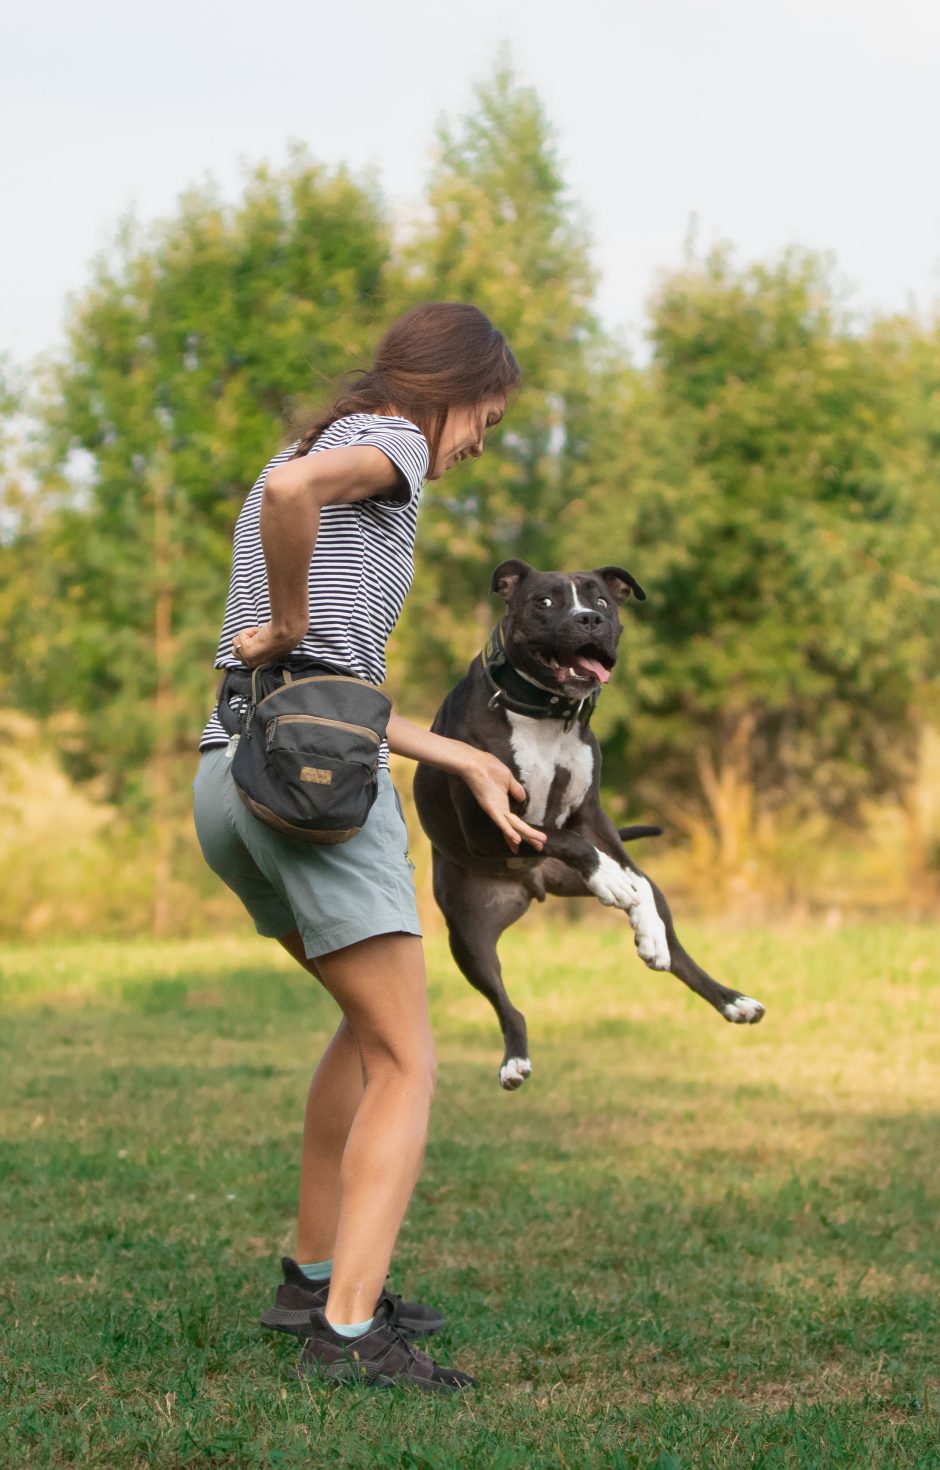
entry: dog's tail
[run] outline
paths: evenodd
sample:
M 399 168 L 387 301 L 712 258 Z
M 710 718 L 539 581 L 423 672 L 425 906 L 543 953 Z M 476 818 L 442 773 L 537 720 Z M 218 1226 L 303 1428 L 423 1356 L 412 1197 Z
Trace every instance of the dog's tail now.
M 621 840 L 626 842 L 642 838 L 659 836 L 663 834 L 663 829 L 657 826 L 639 825 L 622 827 L 618 829 Z

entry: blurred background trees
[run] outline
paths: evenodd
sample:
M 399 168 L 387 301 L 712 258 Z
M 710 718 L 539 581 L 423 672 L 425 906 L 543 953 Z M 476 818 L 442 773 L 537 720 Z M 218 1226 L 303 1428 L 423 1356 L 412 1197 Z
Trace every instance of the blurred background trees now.
M 854 852 L 896 816 L 907 836 L 906 896 L 925 904 L 935 892 L 938 836 L 930 767 L 936 756 L 940 562 L 940 325 L 911 318 L 854 321 L 832 262 L 792 248 L 773 261 L 740 265 L 728 248 L 697 257 L 659 282 L 650 303 L 650 359 L 639 362 L 603 332 L 594 313 L 589 229 L 568 194 L 551 127 L 537 98 L 502 62 L 468 117 L 442 128 L 425 211 L 406 241 L 396 240 L 376 179 L 328 171 L 297 148 L 282 169 L 257 168 L 234 205 L 205 188 L 185 194 L 174 217 L 148 230 L 125 223 L 71 310 L 65 355 L 27 385 L 6 366 L 0 372 L 0 600 L 10 649 L 0 671 L 0 718 L 22 747 L 54 746 L 72 783 L 55 869 L 87 896 L 72 923 L 164 931 L 211 922 L 219 898 L 200 867 L 187 816 L 195 746 L 216 685 L 211 667 L 226 593 L 234 519 L 256 475 L 344 370 L 363 364 L 386 322 L 419 299 L 474 300 L 505 332 L 522 364 L 526 386 L 483 457 L 425 489 L 415 584 L 390 653 L 390 687 L 404 713 L 427 720 L 498 614 L 486 592 L 492 567 L 507 555 L 571 569 L 618 561 L 645 583 L 650 601 L 627 612 L 621 666 L 599 709 L 609 803 L 615 811 L 664 821 L 688 880 L 721 873 L 726 898 L 746 871 L 773 896 L 810 902 L 821 851 Z M 16 899 L 0 903 L 0 933 L 41 928 L 65 901 L 45 858 L 23 856 L 24 824 L 37 799 L 29 773 L 9 757 L 1 770 L 6 827 L 0 867 L 17 867 Z M 63 776 L 49 764 L 43 784 L 64 811 Z M 57 840 L 48 822 L 40 846 Z
M 651 304 L 652 363 L 645 374 L 626 369 L 609 387 L 605 427 L 595 434 L 566 551 L 582 562 L 600 538 L 624 536 L 638 575 L 651 581 L 652 601 L 642 609 L 630 687 L 617 693 L 628 774 L 691 835 L 711 836 L 702 849 L 732 875 L 752 843 L 756 826 L 779 812 L 791 820 L 817 814 L 856 824 L 866 799 L 889 795 L 899 802 L 916 778 L 922 728 L 937 660 L 940 539 L 937 535 L 936 389 L 931 380 L 931 338 L 913 321 L 891 321 L 863 330 L 843 310 L 829 262 L 792 249 L 774 264 L 740 268 L 721 250 L 663 281 Z

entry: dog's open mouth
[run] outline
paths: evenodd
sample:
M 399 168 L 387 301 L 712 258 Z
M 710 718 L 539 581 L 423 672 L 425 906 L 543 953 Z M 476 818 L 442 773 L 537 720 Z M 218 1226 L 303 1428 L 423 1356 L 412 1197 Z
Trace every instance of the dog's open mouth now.
M 552 654 L 535 652 L 535 658 L 550 671 L 559 684 L 596 684 L 603 685 L 608 682 L 615 659 L 613 655 L 594 644 L 587 644 L 575 652 Z

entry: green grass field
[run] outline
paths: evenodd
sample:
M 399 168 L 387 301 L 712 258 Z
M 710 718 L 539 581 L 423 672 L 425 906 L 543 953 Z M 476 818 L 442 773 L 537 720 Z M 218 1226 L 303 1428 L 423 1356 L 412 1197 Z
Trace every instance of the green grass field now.
M 568 925 L 557 915 L 520 924 L 503 943 L 511 995 L 529 1014 L 534 1076 L 518 1094 L 498 1089 L 499 1037 L 489 1008 L 456 974 L 439 937 L 429 941 L 432 1007 L 442 1066 L 426 1166 L 397 1251 L 392 1286 L 443 1306 L 450 1323 L 434 1342 L 437 1355 L 481 1376 L 483 1387 L 457 1402 L 409 1393 L 311 1387 L 291 1377 L 298 1344 L 254 1325 L 275 1287 L 278 1254 L 291 1249 L 301 1109 L 310 1069 L 336 1020 L 332 1002 L 269 941 L 27 948 L 3 956 L 3 1466 L 124 1466 L 555 1467 L 603 1466 L 677 1470 L 940 1466 L 940 1013 L 940 929 L 897 926 L 847 931 L 688 929 L 687 946 L 714 973 L 763 999 L 769 1012 L 760 1028 L 730 1027 L 672 978 L 647 973 L 614 915 Z

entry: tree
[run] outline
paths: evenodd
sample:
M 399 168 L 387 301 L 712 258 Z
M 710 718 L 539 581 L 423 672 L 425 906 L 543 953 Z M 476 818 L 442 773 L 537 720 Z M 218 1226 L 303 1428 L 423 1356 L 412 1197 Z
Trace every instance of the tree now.
M 374 184 L 354 182 L 343 169 L 331 174 L 297 150 L 286 169 L 255 169 L 237 206 L 225 205 L 210 187 L 186 194 L 175 217 L 146 232 L 127 225 L 72 310 L 66 354 L 43 412 L 43 487 L 63 500 L 50 550 L 51 584 L 38 614 L 48 624 L 41 666 L 21 669 L 15 695 L 23 706 L 43 713 L 67 699 L 82 719 L 70 753 L 75 774 L 103 773 L 112 796 L 164 814 L 170 808 L 171 764 L 183 751 L 190 760 L 215 685 L 211 670 L 229 570 L 232 526 L 251 481 L 285 437 L 285 426 L 302 404 L 313 365 L 316 391 L 363 354 L 375 321 L 386 314 L 385 285 L 391 243 Z M 165 823 L 158 836 L 158 924 L 165 922 L 169 839 Z
M 475 110 L 456 125 L 440 125 L 438 158 L 428 186 L 429 217 L 404 253 L 404 291 L 409 302 L 427 299 L 470 301 L 483 309 L 506 336 L 521 365 L 525 389 L 511 408 L 504 428 L 488 436 L 489 449 L 479 465 L 471 461 L 424 492 L 415 581 L 390 665 L 392 679 L 431 709 L 477 648 L 494 614 L 487 591 L 493 566 L 510 554 L 545 566 L 557 559 L 557 515 L 566 498 L 566 471 L 588 436 L 591 358 L 600 338 L 591 304 L 594 288 L 587 233 L 564 183 L 554 137 L 535 92 L 517 81 L 508 59 L 502 58 L 489 81 L 477 89 Z
M 634 702 L 620 711 L 632 771 L 654 771 L 657 796 L 694 821 L 705 815 L 726 869 L 740 864 L 761 809 L 819 807 L 839 819 L 855 817 L 863 797 L 902 790 L 911 770 L 911 708 L 924 685 L 935 645 L 937 607 L 926 591 L 938 567 L 928 545 L 937 509 L 937 482 L 910 423 L 912 324 L 857 331 L 840 304 L 827 262 L 793 250 L 776 263 L 740 270 L 723 249 L 665 280 L 652 305 L 653 364 L 647 380 L 624 369 L 609 380 L 603 412 L 607 425 L 580 477 L 586 515 L 571 526 L 567 545 L 576 557 L 589 531 L 628 546 L 631 568 L 652 590 L 632 660 Z

